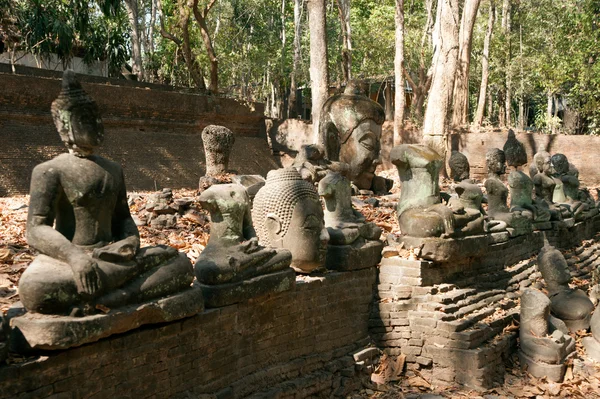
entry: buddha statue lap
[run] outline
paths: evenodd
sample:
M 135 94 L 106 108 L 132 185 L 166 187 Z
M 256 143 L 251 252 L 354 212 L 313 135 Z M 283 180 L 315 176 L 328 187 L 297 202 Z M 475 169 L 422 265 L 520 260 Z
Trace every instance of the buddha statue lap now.
M 259 245 L 252 222 L 249 197 L 244 187 L 238 184 L 221 184 L 212 186 L 201 194 L 199 198 L 201 206 L 209 211 L 211 220 L 210 237 L 206 247 L 200 255 L 194 267 L 198 285 L 203 289 L 206 307 L 217 307 L 231 304 L 270 292 L 280 292 L 291 288 L 295 282 L 295 273 L 289 266 L 292 260 L 291 253 L 284 249 L 266 248 Z
M 500 179 L 501 175 L 505 174 L 506 168 L 504 151 L 495 148 L 489 150 L 486 154 L 486 162 L 488 173 L 488 177 L 485 182 L 485 187 L 487 195 L 488 207 L 488 214 L 491 219 L 505 222 L 512 236 L 526 234 L 532 231 L 531 221 L 533 214 L 527 209 L 516 206 L 509 210 L 507 203 L 508 197 L 508 189 Z
M 575 349 L 575 340 L 568 335 L 568 329 L 562 321 L 550 315 L 551 303 L 547 296 L 537 290 L 529 288 L 525 290 L 521 296 L 521 304 L 519 334 L 520 341 L 519 354 L 521 367 L 537 378 L 547 377 L 551 381 L 562 381 L 566 369 L 565 360 Z
M 351 198 L 352 190 L 349 180 L 339 173 L 329 172 L 319 183 L 317 192 L 324 198 L 325 204 L 324 221 L 330 237 L 326 263 L 327 269 L 338 270 L 353 270 L 371 267 L 377 265 L 381 259 L 381 252 L 383 248 L 383 243 L 379 241 L 382 231 L 376 224 L 366 222 L 364 216 L 353 207 Z
M 594 305 L 584 292 L 579 289 L 573 289 L 568 286 L 571 281 L 571 275 L 569 271 L 567 262 L 561 252 L 550 245 L 546 239 L 544 246 L 540 252 L 537 259 L 538 267 L 544 279 L 551 303 L 551 311 L 554 316 L 563 321 L 572 332 L 589 328 L 591 314 L 594 308 Z
M 147 322 L 161 322 L 188 316 L 204 309 L 200 290 L 190 288 L 193 278 L 193 270 L 187 257 L 173 248 L 162 246 L 141 248 L 138 230 L 130 214 L 122 168 L 116 163 L 94 154 L 94 150 L 102 144 L 104 138 L 102 122 L 95 102 L 84 92 L 73 71 L 67 70 L 64 74 L 61 93 L 52 105 L 52 114 L 59 133 L 70 152 L 36 166 L 32 174 L 30 203 L 27 224 L 27 242 L 40 253 L 22 275 L 19 284 L 19 293 L 23 306 L 30 313 L 11 319 L 11 325 L 21 329 L 31 345 L 51 349 L 82 344 L 127 329 L 126 323 L 116 331 L 111 330 L 111 322 L 107 320 L 108 330 L 103 330 L 103 322 L 98 320 L 100 309 L 109 318 L 123 318 L 126 313 L 135 313 L 136 307 L 154 301 L 155 309 L 159 314 L 167 306 L 192 302 L 184 312 L 182 308 L 172 314 L 164 313 L 150 321 L 134 319 L 129 328 L 134 328 Z M 33 331 L 49 321 L 53 323 L 76 323 L 69 326 L 67 336 L 56 337 L 49 333 L 44 337 L 35 337 Z M 85 329 L 90 318 L 94 319 L 93 330 L 87 332 L 82 342 L 81 329 Z M 46 319 L 31 315 L 36 313 L 50 315 L 71 315 Z
M 318 193 L 314 185 L 302 179 L 298 171 L 294 167 L 269 171 L 266 183 L 256 194 L 252 210 L 252 216 L 260 243 L 268 247 L 285 248 L 291 252 L 292 256 L 291 267 L 299 273 L 309 273 L 323 268 L 326 257 L 329 235 L 327 230 L 324 226 L 323 211 Z

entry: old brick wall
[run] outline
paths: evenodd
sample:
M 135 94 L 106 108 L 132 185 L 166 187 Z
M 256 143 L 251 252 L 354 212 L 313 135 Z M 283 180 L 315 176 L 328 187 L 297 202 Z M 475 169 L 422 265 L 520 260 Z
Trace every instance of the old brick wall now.
M 320 278 L 298 279 L 296 287 L 292 291 L 254 299 L 249 302 L 206 311 L 194 317 L 165 325 L 149 326 L 92 344 L 58 353 L 50 353 L 36 361 L 0 367 L 0 398 L 111 398 L 115 397 L 148 398 L 197 397 L 202 394 L 216 394 L 220 398 L 266 397 L 299 398 L 325 396 L 335 393 L 342 396 L 357 383 L 356 372 L 361 366 L 355 364 L 352 354 L 368 345 L 368 315 L 371 304 L 376 271 L 372 268 L 353 272 L 329 273 Z
M 150 85 L 114 80 L 95 80 L 86 76 L 81 84 L 96 101 L 102 113 L 106 133 L 105 144 L 99 153 L 123 164 L 129 190 L 152 190 L 163 187 L 182 188 L 194 188 L 205 171 L 205 161 L 200 132 L 207 124 L 221 124 L 231 129 L 236 135 L 236 143 L 231 157 L 230 168 L 240 173 L 263 174 L 279 166 L 279 161 L 271 155 L 264 130 L 263 104 L 241 102 L 231 99 L 206 96 Z M 28 193 L 31 170 L 35 165 L 65 151 L 52 122 L 49 105 L 58 95 L 61 81 L 55 76 L 45 77 L 9 74 L 0 72 L 0 196 Z

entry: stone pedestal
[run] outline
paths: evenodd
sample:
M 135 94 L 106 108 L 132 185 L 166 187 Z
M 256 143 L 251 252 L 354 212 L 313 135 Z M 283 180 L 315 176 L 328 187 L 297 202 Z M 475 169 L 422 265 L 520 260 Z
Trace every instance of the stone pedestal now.
M 12 344 L 18 349 L 23 350 L 39 349 L 44 350 L 56 350 L 69 348 L 97 341 L 103 338 L 135 329 L 143 325 L 168 322 L 173 321 L 194 315 L 204 310 L 204 303 L 202 293 L 199 288 L 190 288 L 186 290 L 168 297 L 152 300 L 142 304 L 126 306 L 121 308 L 111 310 L 107 313 L 81 317 L 50 315 L 29 312 L 10 319 L 11 335 Z M 10 312 L 18 315 L 20 305 L 16 304 Z
M 346 271 L 362 269 L 376 266 L 381 261 L 381 252 L 384 246 L 381 241 L 370 240 L 362 242 L 360 245 L 355 244 L 351 245 L 329 245 L 327 250 L 326 265 L 328 270 Z

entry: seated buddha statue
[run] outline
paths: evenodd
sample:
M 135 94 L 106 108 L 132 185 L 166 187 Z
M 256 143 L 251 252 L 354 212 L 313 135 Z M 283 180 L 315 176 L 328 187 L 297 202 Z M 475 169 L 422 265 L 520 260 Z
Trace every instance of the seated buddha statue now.
M 534 162 L 539 172 L 533 177 L 533 181 L 535 189 L 535 195 L 538 200 L 546 204 L 552 216 L 551 220 L 560 220 L 573 216 L 573 210 L 571 205 L 563 202 L 559 203 L 554 203 L 555 190 L 561 191 L 559 197 L 565 197 L 562 188 L 563 185 L 561 181 L 553 176 L 556 173 L 551 161 L 551 157 L 549 153 L 545 151 L 540 151 L 534 155 Z
M 291 253 L 286 249 L 266 248 L 259 245 L 253 225 L 250 210 L 250 199 L 244 187 L 238 184 L 222 184 L 211 186 L 198 197 L 202 207 L 210 212 L 210 237 L 206 247 L 200 255 L 195 265 L 195 274 L 205 295 L 206 306 L 223 306 L 249 297 L 245 292 L 250 288 L 249 284 L 260 286 L 251 288 L 253 296 L 260 293 L 273 291 L 260 277 L 269 277 L 278 283 L 290 276 L 295 281 L 295 274 L 289 266 L 292 260 Z M 281 284 L 270 284 L 275 287 Z
M 53 118 L 58 131 L 69 152 L 36 166 L 32 173 L 29 210 L 27 222 L 27 242 L 40 253 L 22 275 L 19 284 L 19 294 L 24 307 L 31 312 L 78 316 L 93 313 L 98 305 L 110 308 L 139 303 L 177 293 L 189 288 L 193 278 L 191 263 L 184 254 L 165 246 L 141 248 L 139 234 L 129 210 L 122 168 L 116 163 L 94 154 L 94 150 L 103 143 L 103 126 L 96 103 L 85 93 L 71 70 L 64 72 L 61 93 L 51 106 Z
M 326 258 L 329 235 L 327 230 L 324 226 L 324 217 L 319 195 L 313 184 L 304 180 L 294 167 L 271 170 L 267 175 L 266 183 L 257 193 L 254 200 L 252 210 L 252 217 L 260 243 L 266 247 L 284 248 L 290 251 L 292 258 L 291 267 L 299 273 L 309 273 L 323 268 Z
M 576 220 L 580 220 L 584 218 L 587 213 L 590 209 L 596 208 L 594 201 L 590 199 L 582 201 L 580 193 L 580 183 L 578 177 L 578 173 L 577 169 L 571 166 L 567 158 L 564 154 L 557 153 L 551 156 L 551 162 L 556 172 L 554 176 L 555 181 L 561 182 L 555 188 L 553 196 L 553 201 L 557 203 L 564 203 L 570 205 L 571 209 Z
M 513 229 L 513 232 L 517 235 L 526 233 L 531 231 L 531 221 L 533 218 L 533 213 L 527 209 L 516 206 L 510 210 L 507 204 L 508 196 L 508 189 L 500 179 L 501 175 L 505 174 L 506 168 L 505 156 L 504 151 L 494 148 L 487 151 L 486 156 L 486 162 L 488 173 L 488 177 L 485 182 L 485 186 L 488 202 L 488 214 L 491 219 L 505 222 L 508 227 Z

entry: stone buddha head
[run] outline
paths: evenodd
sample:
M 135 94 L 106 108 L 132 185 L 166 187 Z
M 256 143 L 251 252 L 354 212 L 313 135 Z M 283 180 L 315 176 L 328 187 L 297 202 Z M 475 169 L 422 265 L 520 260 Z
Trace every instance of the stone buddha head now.
M 486 154 L 486 162 L 488 174 L 498 176 L 506 173 L 506 159 L 504 151 L 497 148 L 493 148 L 488 150 Z
M 97 105 L 93 99 L 88 96 L 77 79 L 75 73 L 71 70 L 66 70 L 63 75 L 62 86 L 61 91 L 57 99 L 52 103 L 51 110 L 54 122 L 62 140 L 72 153 L 82 156 L 87 156 L 92 154 L 95 148 L 101 145 L 104 139 L 104 130 L 103 125 Z
M 560 175 L 564 175 L 568 173 L 569 173 L 570 167 L 568 160 L 568 158 L 563 154 L 558 153 L 551 156 L 551 163 L 555 170 L 556 174 Z
M 549 153 L 545 151 L 540 151 L 534 155 L 534 162 L 538 170 L 538 173 L 542 173 L 548 176 L 550 176 L 555 173 L 555 171 L 551 161 L 551 157 Z
M 370 189 L 376 168 L 381 162 L 379 155 L 380 151 L 381 127 L 385 119 L 384 109 L 377 103 L 362 94 L 356 83 L 349 83 L 343 94 L 332 96 L 327 100 L 322 109 L 319 128 L 320 142 L 325 148 L 325 157 L 331 161 L 340 161 L 349 164 L 348 178 L 360 189 Z
M 470 166 L 467 157 L 463 154 L 457 151 L 453 151 L 448 161 L 450 169 L 450 174 L 452 179 L 456 182 L 460 182 L 470 177 Z
M 317 190 L 312 184 L 303 180 L 297 170 L 292 167 L 270 171 L 267 176 L 266 184 L 258 192 L 255 197 L 252 212 L 252 216 L 259 239 L 262 245 L 288 249 L 292 254 L 292 267 L 298 272 L 309 273 L 323 266 L 325 260 L 329 235 L 324 225 L 324 218 L 323 211 Z

